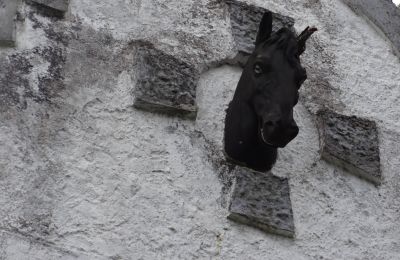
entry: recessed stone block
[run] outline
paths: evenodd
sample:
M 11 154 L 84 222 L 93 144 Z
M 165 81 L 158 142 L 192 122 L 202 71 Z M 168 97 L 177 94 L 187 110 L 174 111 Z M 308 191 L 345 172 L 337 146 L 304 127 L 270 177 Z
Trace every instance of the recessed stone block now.
M 291 205 L 290 194 L 288 179 L 275 176 L 270 172 L 264 173 L 251 170 L 247 168 L 240 167 L 236 167 L 235 172 L 235 183 L 233 187 L 233 191 L 229 209 L 230 213 L 228 218 L 237 222 L 256 227 L 264 231 L 290 237 L 294 236 L 294 229 L 293 214 Z
M 69 0 L 32 0 L 32 1 L 41 5 L 43 5 L 61 12 L 65 12 L 68 10 Z
M 230 14 L 232 32 L 238 53 L 237 53 L 236 57 L 227 61 L 230 64 L 244 66 L 250 54 L 253 52 L 255 45 L 254 45 L 261 20 L 263 15 L 267 10 L 263 8 L 252 5 L 246 3 L 233 0 L 226 0 Z M 291 28 L 294 32 L 293 24 L 294 26 L 294 19 L 289 17 L 283 16 L 279 14 L 273 13 L 273 30 L 274 32 L 283 27 Z
M 380 164 L 379 144 L 377 127 L 375 122 L 353 116 L 344 116 L 328 110 L 322 110 L 318 112 L 318 121 L 320 132 L 322 158 L 354 174 L 364 178 L 376 184 L 380 184 L 382 179 Z
M 0 0 L 0 45 L 5 46 L 13 46 L 15 43 L 15 18 L 17 10 L 18 5 L 18 1 L 16 0 Z
M 195 117 L 197 109 L 195 104 L 196 90 L 200 74 L 193 66 L 175 57 L 155 48 L 151 43 L 143 42 L 138 42 L 135 55 L 136 65 L 136 82 L 134 107 L 155 112 L 161 112 L 177 114 L 183 114 L 191 117 Z

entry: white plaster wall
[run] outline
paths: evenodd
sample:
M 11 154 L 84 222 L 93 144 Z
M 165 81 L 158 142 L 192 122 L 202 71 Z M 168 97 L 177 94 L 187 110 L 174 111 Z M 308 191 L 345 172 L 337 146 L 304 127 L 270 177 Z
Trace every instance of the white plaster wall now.
M 79 45 L 79 40 L 73 41 L 65 48 L 66 60 L 64 69 L 65 85 L 49 103 L 40 103 L 27 99 L 27 109 L 10 108 L 0 113 L 0 259 L 297 259 L 400 259 L 400 135 L 398 119 L 400 115 L 400 64 L 384 37 L 362 18 L 358 17 L 340 1 L 314 0 L 274 1 L 259 0 L 251 2 L 296 19 L 295 29 L 300 30 L 307 25 L 317 26 L 319 31 L 309 43 L 303 61 L 308 69 L 310 80 L 303 85 L 300 102 L 296 109 L 295 115 L 300 127 L 300 134 L 288 147 L 280 151 L 280 157 L 273 173 L 289 178 L 296 230 L 295 240 L 268 234 L 227 220 L 226 195 L 223 190 L 225 184 L 215 163 L 222 148 L 224 111 L 232 96 L 240 75 L 240 69 L 225 66 L 205 72 L 200 79 L 197 102 L 199 109 L 197 120 L 193 121 L 135 110 L 132 106 L 134 87 L 129 41 L 141 38 L 151 39 L 162 49 L 204 65 L 231 55 L 233 46 L 229 30 L 229 16 L 218 1 L 136 0 L 103 1 L 95 0 L 72 0 L 65 21 L 56 22 L 60 29 L 78 23 L 89 32 L 88 45 Z M 383 176 L 385 181 L 378 188 L 320 160 L 318 134 L 312 115 L 322 104 L 343 113 L 370 118 L 378 122 Z M 0 49 L 2 57 L 11 53 L 51 45 L 51 41 L 42 28 L 36 28 L 30 19 L 18 22 L 17 49 Z M 45 61 L 38 60 L 28 78 L 33 89 L 37 89 L 37 75 L 43 75 L 49 69 Z M 80 51 L 86 48 L 114 57 L 112 62 L 95 57 L 93 61 L 84 61 Z M 112 45 L 96 44 L 99 36 L 110 33 L 114 38 Z M 22 16 L 27 15 L 33 8 L 24 4 L 20 9 Z M 50 18 L 39 18 L 45 24 L 53 23 Z

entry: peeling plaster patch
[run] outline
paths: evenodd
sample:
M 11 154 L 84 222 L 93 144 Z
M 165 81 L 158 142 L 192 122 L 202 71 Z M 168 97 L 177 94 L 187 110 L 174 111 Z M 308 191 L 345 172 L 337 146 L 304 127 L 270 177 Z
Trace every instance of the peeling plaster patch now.
M 49 101 L 53 98 L 56 97 L 58 92 L 64 88 L 64 84 L 63 82 L 64 78 L 63 71 L 66 60 L 65 54 L 63 49 L 56 47 L 47 47 L 42 49 L 35 49 L 34 52 L 39 55 L 46 62 L 50 64 L 46 73 L 38 77 L 39 81 L 39 90 L 43 98 L 41 100 Z
M 77 25 L 71 28 L 66 28 L 62 21 L 59 21 L 59 19 L 54 17 L 51 14 L 50 16 L 46 13 L 40 12 L 37 8 L 35 9 L 29 8 L 26 13 L 27 18 L 32 24 L 32 28 L 36 30 L 43 30 L 44 34 L 47 38 L 50 43 L 57 43 L 67 46 L 69 42 L 73 36 L 73 32 Z
M 382 179 L 380 164 L 379 144 L 377 127 L 375 122 L 353 116 L 351 117 L 342 115 L 326 110 L 322 110 L 318 112 L 319 119 L 319 123 L 321 143 L 321 150 L 322 158 L 354 174 L 364 178 L 376 184 L 380 184 Z
M 31 7 L 25 4 L 21 6 L 20 11 L 18 16 L 19 18 L 17 24 L 17 33 L 18 37 L 16 39 L 16 44 L 20 50 L 32 49 L 36 47 L 45 45 L 46 37 L 45 33 L 42 28 L 37 28 L 37 22 L 30 19 L 29 11 L 31 13 Z
M 26 54 L 20 53 L 16 53 L 5 57 L 3 56 L 0 60 L 0 86 L 1 84 L 0 93 L 0 111 L 7 111 L 9 107 L 16 106 L 23 109 L 26 108 L 26 102 L 22 99 L 21 95 L 22 89 L 29 89 L 29 85 L 28 81 L 25 77 L 32 71 L 32 66 L 29 60 L 26 56 Z
M 249 56 L 253 51 L 258 30 L 263 14 L 269 10 L 266 9 L 234 0 L 227 0 L 226 2 L 229 7 L 232 31 L 237 51 L 236 56 L 232 59 L 227 60 L 227 63 L 237 65 L 244 66 Z M 273 33 L 284 27 L 288 28 L 294 31 L 294 19 L 289 17 L 283 16 L 273 12 Z
M 63 79 L 63 69 L 65 62 L 65 47 L 70 39 L 69 32 L 62 23 L 58 23 L 54 18 L 48 18 L 36 13 L 30 5 L 23 5 L 19 14 L 19 20 L 21 23 L 19 27 L 21 38 L 30 42 L 19 45 L 19 49 L 11 54 L 4 53 L 0 62 L 0 67 L 5 68 L 0 71 L 0 80 L 3 85 L 1 92 L 3 93 L 0 102 L 4 104 L 1 109 L 6 110 L 12 106 L 16 106 L 20 109 L 25 109 L 27 106 L 27 101 L 32 100 L 37 103 L 45 102 L 49 102 L 58 95 L 58 92 L 64 88 Z M 31 37 L 26 39 L 26 30 L 32 30 L 32 34 L 36 36 L 30 41 Z M 14 98 L 5 98 L 6 91 L 8 97 L 14 96 Z M 36 41 L 42 41 L 39 45 Z M 58 32 L 62 33 L 61 37 Z M 18 43 L 22 42 L 19 39 Z
M 0 0 L 0 45 L 7 46 L 13 46 L 15 43 L 15 18 L 17 11 L 18 4 L 19 4 L 17 0 Z
M 0 111 L 7 111 L 11 106 L 16 106 L 21 109 L 26 109 L 28 98 L 38 103 L 45 102 L 50 102 L 64 86 L 63 81 L 63 65 L 65 62 L 65 57 L 62 49 L 55 47 L 36 47 L 33 49 L 15 53 L 8 56 L 3 56 L 0 60 L 0 83 L 2 86 L 0 89 Z
M 232 220 L 259 228 L 267 232 L 273 233 L 290 237 L 294 237 L 294 226 L 288 179 L 275 176 L 270 172 L 265 173 L 253 171 L 247 168 L 237 167 L 235 170 L 236 177 L 231 202 L 229 207 L 230 213 L 228 218 Z
M 167 113 L 174 112 L 178 112 L 187 115 L 191 117 L 195 117 L 197 109 L 195 103 L 196 93 L 196 89 L 200 76 L 199 72 L 191 65 L 171 55 L 156 49 L 151 43 L 138 41 L 135 58 L 137 70 L 136 77 L 137 81 L 136 85 L 134 107 L 155 112 L 163 112 Z

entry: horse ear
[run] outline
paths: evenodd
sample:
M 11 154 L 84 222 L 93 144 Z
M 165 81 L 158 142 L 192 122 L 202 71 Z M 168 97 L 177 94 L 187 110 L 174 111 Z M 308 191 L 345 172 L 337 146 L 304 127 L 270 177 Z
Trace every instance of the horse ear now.
M 272 13 L 268 11 L 269 12 L 265 12 L 260 23 L 258 33 L 257 35 L 255 44 L 256 46 L 261 43 L 268 39 L 270 37 L 272 30 Z

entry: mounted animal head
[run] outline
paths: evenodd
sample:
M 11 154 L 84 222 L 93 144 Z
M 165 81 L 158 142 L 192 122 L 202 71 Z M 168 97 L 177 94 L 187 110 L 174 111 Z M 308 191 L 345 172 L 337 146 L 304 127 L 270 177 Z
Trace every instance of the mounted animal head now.
M 228 108 L 225 124 L 225 150 L 228 156 L 236 161 L 244 163 L 249 167 L 258 170 L 269 170 L 276 161 L 276 148 L 284 147 L 297 136 L 299 129 L 293 117 L 293 109 L 298 101 L 300 87 L 307 77 L 306 71 L 300 64 L 300 55 L 304 52 L 306 41 L 317 29 L 307 27 L 298 37 L 286 27 L 272 34 L 272 14 L 268 11 L 262 18 L 255 44 L 255 49 L 249 58 L 239 82 L 233 99 Z

